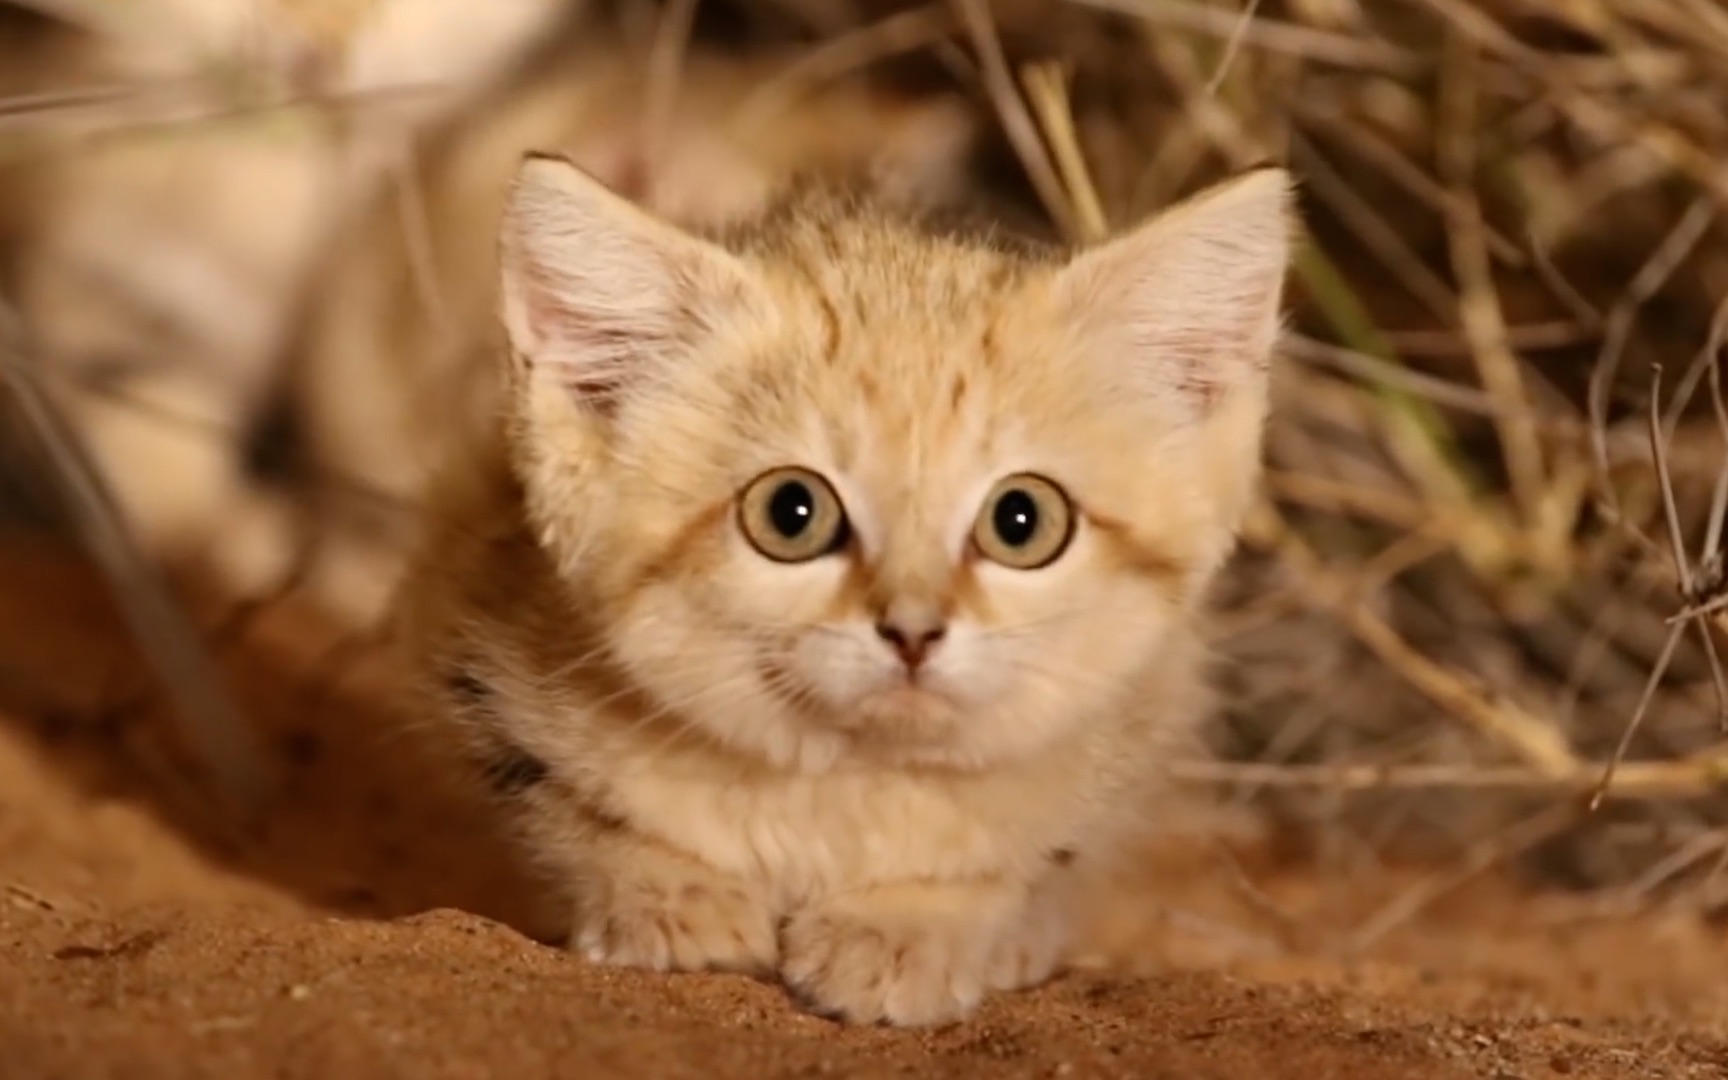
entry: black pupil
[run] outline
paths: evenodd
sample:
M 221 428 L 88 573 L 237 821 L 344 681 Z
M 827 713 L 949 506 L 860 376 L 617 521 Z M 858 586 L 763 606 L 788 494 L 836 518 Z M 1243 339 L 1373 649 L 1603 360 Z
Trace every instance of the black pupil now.
M 1039 522 L 1038 509 L 1035 501 L 1025 490 L 1015 489 L 1003 494 L 997 501 L 993 512 L 992 523 L 997 536 L 1008 546 L 1017 548 L 1029 542 L 1036 534 Z
M 768 517 L 775 530 L 788 539 L 796 538 L 806 530 L 814 519 L 817 510 L 815 496 L 807 485 L 798 480 L 790 480 L 781 484 L 775 491 L 768 504 Z

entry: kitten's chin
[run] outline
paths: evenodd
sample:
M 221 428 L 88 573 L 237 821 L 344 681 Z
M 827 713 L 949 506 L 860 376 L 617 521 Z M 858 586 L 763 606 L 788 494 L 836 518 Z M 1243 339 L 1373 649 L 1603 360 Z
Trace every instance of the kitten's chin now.
M 863 696 L 838 723 L 861 750 L 899 762 L 941 764 L 959 764 L 966 711 L 950 697 L 934 689 L 903 683 Z

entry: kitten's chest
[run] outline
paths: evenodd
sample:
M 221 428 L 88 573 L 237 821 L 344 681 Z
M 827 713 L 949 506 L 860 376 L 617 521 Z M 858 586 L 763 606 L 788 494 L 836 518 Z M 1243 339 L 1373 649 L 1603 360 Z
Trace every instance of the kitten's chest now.
M 625 771 L 608 777 L 609 801 L 633 825 L 726 871 L 764 880 L 790 897 L 896 879 L 1025 873 L 1067 841 L 1076 819 L 1074 799 L 1032 784 L 869 771 L 810 776 L 759 776 L 746 779 L 684 760 L 649 771 Z

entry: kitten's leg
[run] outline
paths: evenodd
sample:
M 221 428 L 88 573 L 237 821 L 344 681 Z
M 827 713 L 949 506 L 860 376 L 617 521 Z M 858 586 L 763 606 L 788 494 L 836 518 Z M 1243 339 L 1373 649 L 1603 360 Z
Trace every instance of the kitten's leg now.
M 791 917 L 782 935 L 782 974 L 788 985 L 817 1009 L 855 1023 L 887 1022 L 900 1025 L 934 1025 L 962 1019 L 974 1009 L 989 989 L 1024 986 L 1047 977 L 1055 968 L 1066 930 L 1057 907 L 1045 907 L 1041 893 L 1019 881 L 984 880 L 960 882 L 918 882 L 884 885 L 830 897 Z
M 777 962 L 776 911 L 769 892 L 757 882 L 725 872 L 643 834 L 563 776 L 500 722 L 501 708 L 493 684 L 472 665 L 451 666 L 442 674 L 443 704 L 456 724 L 449 734 L 464 741 L 470 779 L 483 787 L 563 914 L 561 927 L 547 927 L 549 938 L 563 937 L 568 947 L 595 963 L 663 970 L 727 970 L 766 975 Z M 416 621 L 409 617 L 400 624 L 411 631 Z
M 765 890 L 748 880 L 715 870 L 699 860 L 620 828 L 590 839 L 575 868 L 575 922 L 569 945 L 592 962 L 660 970 L 722 970 L 761 974 L 774 970 L 777 960 L 776 918 Z
M 1032 886 L 1024 908 L 1014 929 L 998 938 L 990 954 L 985 980 L 990 989 L 1005 991 L 1023 989 L 1041 984 L 1057 973 L 1067 960 L 1076 937 L 1075 933 L 1079 882 L 1067 866 L 1073 857 L 1071 853 L 1061 853 L 1059 864 Z

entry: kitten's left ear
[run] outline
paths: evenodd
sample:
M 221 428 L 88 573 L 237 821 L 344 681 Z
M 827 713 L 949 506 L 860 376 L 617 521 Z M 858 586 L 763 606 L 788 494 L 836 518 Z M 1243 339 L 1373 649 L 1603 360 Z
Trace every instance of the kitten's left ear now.
M 1130 391 L 1138 390 L 1177 408 L 1183 417 L 1201 417 L 1234 389 L 1263 386 L 1280 327 L 1282 294 L 1295 228 L 1292 181 L 1284 169 L 1265 168 L 1224 183 L 1174 207 L 1123 236 L 1079 255 L 1055 276 L 1055 297 L 1064 318 L 1077 321 L 1082 336 Z
M 689 354 L 697 343 L 750 294 L 754 281 L 744 266 L 726 250 L 688 234 L 638 208 L 569 161 L 557 156 L 529 155 L 522 164 L 507 198 L 500 239 L 502 320 L 517 364 L 563 389 L 581 407 L 604 413 L 622 392 L 653 378 L 655 366 Z

